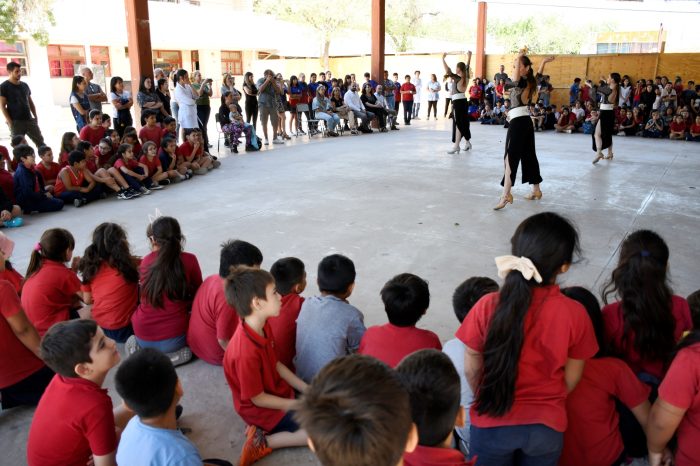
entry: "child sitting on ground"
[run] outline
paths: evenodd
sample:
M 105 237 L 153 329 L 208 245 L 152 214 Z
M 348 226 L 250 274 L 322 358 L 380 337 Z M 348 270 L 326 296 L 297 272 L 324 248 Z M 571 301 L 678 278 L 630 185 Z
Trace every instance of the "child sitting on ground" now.
M 35 157 L 33 148 L 27 145 L 19 145 L 13 149 L 13 153 L 21 161 L 14 174 L 14 183 L 15 197 L 19 205 L 24 213 L 29 214 L 33 212 L 53 212 L 61 210 L 64 204 L 63 200 L 54 198 L 45 188 L 43 177 L 39 171 L 35 169 Z
M 688 135 L 686 139 L 688 141 L 700 142 L 700 115 L 696 116 L 693 124 L 688 130 Z
M 57 178 L 61 168 L 58 164 L 53 161 L 53 156 L 52 149 L 47 146 L 42 146 L 38 148 L 38 154 L 40 159 L 40 163 L 36 164 L 36 170 L 42 175 L 46 191 L 53 193 L 53 189 Z
M 465 407 L 460 405 L 460 378 L 450 359 L 444 353 L 431 349 L 425 349 L 416 352 L 403 359 L 396 369 L 409 394 L 413 421 L 417 427 L 419 442 L 415 450 L 404 455 L 404 466 L 428 466 L 435 465 L 468 466 L 475 463 L 467 462 L 462 452 L 452 448 L 454 427 L 465 427 Z
M 95 181 L 107 187 L 112 191 L 117 193 L 118 198 L 125 199 L 126 190 L 130 187 L 127 182 L 117 169 L 108 170 L 99 166 L 97 157 L 95 154 L 94 148 L 89 141 L 80 141 L 77 146 L 76 150 L 85 153 L 86 167 L 90 172 Z
M 47 388 L 34 414 L 27 443 L 27 460 L 29 466 L 58 465 L 116 465 L 115 456 L 118 441 L 117 435 L 134 414 L 122 406 L 113 409 L 112 401 L 103 385 L 108 372 L 120 362 L 120 355 L 114 342 L 105 336 L 93 320 L 75 320 L 56 324 L 47 332 L 41 343 L 41 355 L 45 363 L 57 373 Z
M 306 287 L 306 275 L 304 263 L 300 259 L 293 257 L 278 259 L 272 266 L 270 272 L 275 279 L 277 290 L 281 295 L 281 308 L 279 316 L 270 318 L 269 322 L 272 329 L 275 341 L 275 348 L 279 361 L 294 372 L 295 368 L 293 362 L 296 352 L 296 343 L 297 321 L 304 299 L 300 296 Z
M 176 152 L 178 157 L 182 157 L 182 161 L 189 168 L 193 170 L 194 174 L 201 175 L 207 174 L 214 161 L 211 158 L 204 155 L 203 144 L 201 141 L 201 130 L 197 128 L 185 130 L 185 141 L 178 147 Z
M 115 378 L 116 390 L 123 399 L 125 405 L 136 414 L 126 426 L 121 436 L 116 457 L 118 465 L 202 465 L 232 466 L 228 461 L 206 459 L 203 464 L 197 447 L 178 429 L 176 415 L 177 406 L 184 393 L 182 385 L 172 364 L 167 356 L 155 349 L 147 348 L 124 360 L 117 371 Z
M 162 140 L 169 137 L 175 140 L 177 139 L 176 126 L 177 128 L 177 121 L 172 117 L 166 117 L 163 121 L 163 127 L 161 131 L 161 148 L 162 146 Z
M 217 365 L 222 365 L 225 350 L 239 323 L 239 319 L 236 309 L 226 301 L 224 289 L 225 280 L 233 267 L 242 265 L 259 268 L 263 260 L 262 252 L 255 246 L 247 242 L 238 240 L 224 242 L 221 246 L 219 266 L 219 273 L 206 278 L 196 293 L 192 306 L 187 338 L 188 344 L 196 356 L 210 364 Z
M 653 110 L 651 116 L 644 127 L 642 136 L 646 138 L 661 138 L 663 133 L 663 123 L 657 110 Z
M 142 146 L 139 141 L 136 131 L 133 127 L 127 127 L 121 141 L 121 144 L 129 144 L 132 146 L 135 156 L 139 155 L 141 152 Z
M 97 146 L 102 138 L 104 138 L 106 130 L 102 123 L 102 111 L 93 109 L 89 113 L 89 124 L 83 127 L 80 131 L 79 138 L 80 140 L 89 142 L 93 147 Z
M 321 295 L 309 298 L 304 301 L 297 322 L 296 355 L 294 362 L 299 376 L 302 380 L 310 381 L 322 367 L 335 358 L 356 352 L 365 332 L 364 315 L 347 301 L 354 289 L 356 274 L 354 264 L 350 259 L 339 254 L 335 254 L 325 257 L 318 265 L 317 282 Z
M 68 160 L 69 165 L 62 168 L 57 179 L 56 185 L 54 187 L 54 196 L 59 198 L 66 203 L 72 202 L 76 208 L 101 198 L 103 193 L 102 187 L 95 179 L 86 167 L 85 153 L 76 150 L 70 153 Z
M 77 135 L 73 132 L 67 132 L 62 135 L 60 150 L 59 159 L 59 163 L 60 167 L 64 167 L 69 165 L 69 156 L 72 151 L 76 150 L 77 145 L 80 140 Z
M 113 162 L 116 158 L 116 148 L 113 148 L 111 138 L 106 137 L 101 139 L 98 145 L 95 149 L 97 157 L 97 165 L 102 168 L 109 170 L 112 166 Z
M 16 148 L 20 145 L 29 145 L 24 135 L 19 135 L 12 136 L 10 144 L 12 149 Z M 19 163 L 19 159 L 13 156 L 13 157 L 10 163 L 11 171 L 15 171 Z
M 676 115 L 670 125 L 669 130 L 669 138 L 671 139 L 682 140 L 686 138 L 686 126 L 682 116 Z
M 117 151 L 117 158 L 114 163 L 114 168 L 120 171 L 122 175 L 128 184 L 131 191 L 128 193 L 135 198 L 134 194 L 139 194 L 149 195 L 154 186 L 148 175 L 148 168 L 143 164 L 138 162 L 135 157 L 132 146 L 128 144 L 121 144 Z
M 163 186 L 169 185 L 170 181 L 167 173 L 164 172 L 158 155 L 158 147 L 153 141 L 147 141 L 143 145 L 142 154 L 138 162 L 143 166 L 145 166 L 153 184 L 152 189 L 159 189 Z
M 145 142 L 153 142 L 157 148 L 160 148 L 163 130 L 157 121 L 156 117 L 158 112 L 154 111 L 147 111 L 143 113 L 146 124 L 139 132 L 139 139 L 141 140 L 141 144 L 145 146 Z
M 361 341 L 358 352 L 375 357 L 392 367 L 396 367 L 404 357 L 418 350 L 429 348 L 441 350 L 442 346 L 436 334 L 428 330 L 416 328 L 416 324 L 427 311 L 430 301 L 430 296 L 428 283 L 416 275 L 405 273 L 394 277 L 385 284 L 380 293 L 389 322 L 388 324 L 368 328 Z
M 360 355 L 351 355 L 334 360 L 321 370 L 301 400 L 296 417 L 309 436 L 309 445 L 323 466 L 365 465 L 380 466 L 402 466 L 404 453 L 410 453 L 416 448 L 418 440 L 416 428 L 412 421 L 409 395 L 395 371 L 374 358 Z
M 243 266 L 233 270 L 225 285 L 226 300 L 235 307 L 241 319 L 240 323 L 227 347 L 223 363 L 225 376 L 232 393 L 235 410 L 248 426 L 246 430 L 246 440 L 242 450 L 239 466 L 248 466 L 279 448 L 307 445 L 307 435 L 293 419 L 293 411 L 297 406 L 294 390 L 304 393 L 308 386 L 277 359 L 274 348 L 274 336 L 267 320 L 280 312 L 280 296 L 275 287 L 274 279 L 268 271 Z
M 189 179 L 192 177 L 193 173 L 186 165 L 176 153 L 177 147 L 176 139 L 168 136 L 161 141 L 161 147 L 159 153 L 159 157 L 163 171 L 167 173 L 169 179 L 173 182 L 177 182 Z

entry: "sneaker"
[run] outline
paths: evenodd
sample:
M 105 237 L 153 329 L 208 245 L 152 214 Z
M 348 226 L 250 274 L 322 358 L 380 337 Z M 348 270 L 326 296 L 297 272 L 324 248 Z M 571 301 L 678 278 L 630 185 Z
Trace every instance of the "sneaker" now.
M 220 167 L 221 166 L 221 162 L 217 161 L 219 160 L 214 160 L 212 165 L 215 169 Z
M 246 440 L 243 446 L 239 462 L 239 466 L 249 466 L 272 453 L 272 449 L 267 444 L 264 433 L 261 428 L 251 425 L 246 428 Z
M 179 175 L 181 176 L 172 177 L 174 178 L 169 179 L 169 182 L 172 184 L 176 184 L 187 178 L 183 175 Z
M 350 131 L 350 129 L 347 123 L 345 125 L 344 123 L 343 131 Z
M 125 343 L 125 350 L 127 354 L 129 356 L 141 349 L 136 339 L 135 335 L 131 335 L 127 340 Z
M 265 147 L 266 146 L 269 145 L 269 141 L 266 139 L 264 142 Z
M 200 168 L 196 170 L 195 169 L 194 174 L 199 175 L 204 175 L 208 173 L 208 169 L 206 168 Z
M 178 366 L 190 361 L 192 358 L 192 353 L 189 347 L 185 346 L 179 350 L 170 353 L 166 353 L 170 359 L 173 366 Z
M 276 138 L 274 138 L 272 142 L 274 144 L 284 144 L 284 141 L 280 139 Z
M 150 186 L 150 190 L 153 191 L 157 190 L 161 190 L 165 187 L 159 184 L 152 184 L 154 185 Z
M 141 186 L 140 189 L 140 193 L 145 195 L 149 195 L 151 192 L 149 189 L 144 186 Z
M 75 199 L 74 199 L 73 203 L 76 208 L 78 208 L 84 205 L 85 205 L 85 203 L 83 198 L 77 198 Z
M 193 177 L 193 173 L 190 171 L 188 171 L 184 176 L 184 180 L 188 180 L 192 178 Z
M 191 176 L 194 174 L 192 169 L 187 169 L 187 173 Z
M 117 193 L 117 199 L 123 200 L 127 200 L 131 198 L 132 197 L 129 197 L 126 190 L 124 188 Z
M 391 130 L 395 130 L 393 131 L 399 130 L 399 128 L 397 128 L 394 124 L 392 127 L 391 125 Z
M 170 185 L 171 184 L 171 180 L 166 178 L 166 179 L 159 181 L 159 185 L 164 186 Z
M 132 188 L 127 188 L 127 193 L 129 193 L 130 197 L 133 198 L 139 197 L 141 194 L 140 192 Z
M 358 131 L 355 129 L 353 129 L 350 131 L 352 135 L 358 135 Z
M 11 219 L 3 222 L 2 225 L 8 228 L 12 228 L 19 227 L 23 225 L 23 218 L 21 217 L 15 217 Z
M 218 160 L 218 157 L 213 155 L 210 155 L 210 156 L 214 161 Z M 238 140 L 237 143 L 240 143 Z
M 420 120 L 422 119 L 417 116 L 415 116 L 411 118 L 414 120 Z

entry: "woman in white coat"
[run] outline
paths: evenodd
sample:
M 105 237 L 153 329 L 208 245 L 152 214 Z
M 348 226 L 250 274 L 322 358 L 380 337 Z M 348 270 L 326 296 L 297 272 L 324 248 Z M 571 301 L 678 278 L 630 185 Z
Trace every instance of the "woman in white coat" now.
M 175 90 L 175 98 L 179 105 L 178 117 L 178 122 L 183 131 L 182 141 L 186 140 L 184 135 L 187 130 L 199 127 L 197 115 L 196 100 L 200 94 L 192 88 L 188 73 L 185 69 L 179 69 L 176 73 L 174 78 Z

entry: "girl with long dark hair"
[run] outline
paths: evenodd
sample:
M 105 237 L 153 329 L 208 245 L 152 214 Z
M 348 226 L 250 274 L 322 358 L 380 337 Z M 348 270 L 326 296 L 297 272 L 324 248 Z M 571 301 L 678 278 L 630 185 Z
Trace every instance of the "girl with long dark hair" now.
M 501 183 L 503 190 L 499 203 L 495 206 L 494 210 L 503 209 L 508 203 L 513 204 L 511 190 L 516 178 L 518 166 L 522 162 L 522 183 L 528 183 L 532 185 L 532 192 L 524 198 L 530 200 L 542 199 L 542 192 L 539 186 L 542 180 L 535 148 L 534 128 L 527 108 L 536 92 L 537 86 L 537 78 L 541 78 L 545 64 L 554 60 L 554 56 L 545 58 L 541 64 L 536 78 L 533 72 L 532 63 L 523 50 L 519 52 L 513 67 L 514 72 L 513 81 L 505 85 L 505 90 L 510 91 L 509 96 L 511 106 L 508 114 L 509 124 L 506 139 L 504 161 L 504 175 Z
M 253 78 L 253 73 L 247 71 L 244 77 L 243 89 L 245 96 L 245 104 L 246 122 L 253 125 L 254 128 L 257 129 L 258 110 L 258 102 L 257 97 L 258 91 Z
M 137 102 L 141 110 L 141 126 L 145 126 L 145 113 L 149 110 L 156 112 L 156 120 L 161 123 L 166 115 L 163 109 L 163 104 L 160 100 L 156 91 L 156 86 L 153 80 L 150 76 L 145 76 L 141 78 L 137 95 Z
M 118 76 L 113 76 L 110 81 L 110 98 L 113 108 L 112 118 L 115 128 L 118 132 L 120 137 L 122 137 L 126 127 L 133 125 L 133 119 L 131 115 L 130 110 L 133 105 L 133 98 L 130 92 L 124 89 L 124 83 L 122 78 Z
M 576 387 L 584 368 L 584 362 L 598 352 L 594 329 L 583 305 L 561 294 L 556 282 L 558 276 L 568 271 L 579 250 L 579 235 L 571 223 L 555 213 L 546 212 L 529 217 L 520 224 L 511 239 L 511 255 L 495 258 L 500 275 L 505 281 L 500 291 L 486 295 L 472 308 L 455 335 L 465 344 L 465 376 L 476 397 L 470 411 L 471 458 L 476 457 L 476 465 L 494 466 L 525 465 L 557 466 L 567 425 L 566 396 Z
M 71 111 L 76 123 L 78 133 L 83 127 L 87 125 L 89 120 L 88 116 L 90 109 L 90 102 L 86 92 L 87 82 L 83 76 L 73 76 L 72 85 L 69 101 L 71 107 Z
M 472 52 L 468 50 L 467 59 L 467 63 L 462 62 L 458 62 L 454 74 L 445 61 L 446 53 L 442 57 L 446 75 L 450 77 L 451 83 L 450 96 L 452 104 L 453 114 L 453 121 L 452 142 L 455 144 L 448 154 L 452 154 L 459 153 L 461 139 L 464 138 L 467 144 L 464 150 L 467 151 L 471 149 L 471 136 L 469 124 L 468 103 L 466 95 L 469 76 L 469 65 L 471 60 Z
M 596 151 L 596 156 L 592 163 L 595 164 L 603 158 L 612 160 L 614 155 L 612 147 L 613 143 L 612 137 L 614 132 L 615 120 L 614 107 L 618 100 L 619 96 L 619 87 L 621 78 L 619 73 L 614 72 L 609 75 L 606 82 L 601 84 L 596 91 L 600 99 L 599 110 L 599 118 L 596 124 L 594 132 L 592 136 L 593 150 Z M 604 156 L 602 151 L 607 148 L 608 150 L 607 156 Z

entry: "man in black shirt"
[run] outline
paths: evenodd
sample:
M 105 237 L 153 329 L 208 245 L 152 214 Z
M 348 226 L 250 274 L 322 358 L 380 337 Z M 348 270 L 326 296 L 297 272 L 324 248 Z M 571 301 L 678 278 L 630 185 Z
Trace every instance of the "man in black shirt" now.
M 37 147 L 44 145 L 44 140 L 38 125 L 37 112 L 33 101 L 31 97 L 31 92 L 28 85 L 20 81 L 21 77 L 21 69 L 20 65 L 14 62 L 8 62 L 7 67 L 9 78 L 0 85 L 0 107 L 10 129 L 12 136 L 19 135 L 26 135 L 35 143 Z

